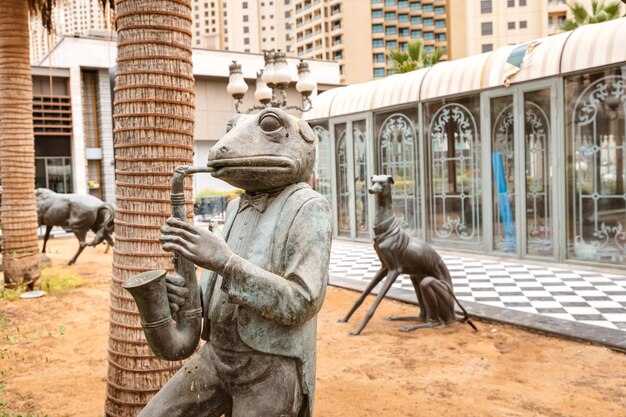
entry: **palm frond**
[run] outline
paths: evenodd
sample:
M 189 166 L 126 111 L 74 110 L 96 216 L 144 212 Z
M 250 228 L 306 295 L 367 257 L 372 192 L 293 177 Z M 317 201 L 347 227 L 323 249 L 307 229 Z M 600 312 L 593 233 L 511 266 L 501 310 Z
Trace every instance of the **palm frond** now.
M 423 61 L 423 45 L 421 41 L 420 40 L 416 40 L 414 41 L 410 41 L 408 44 L 408 54 L 411 59 L 415 61 Z
M 603 5 L 603 1 L 599 0 L 592 0 L 591 3 L 591 16 L 589 17 L 596 16 L 600 10 L 602 10 Z
M 427 53 L 426 59 L 428 63 L 427 67 L 428 66 L 431 66 L 437 64 L 441 59 L 444 54 L 445 56 L 445 49 L 440 47 L 437 47 L 432 53 L 428 54 Z
M 566 20 L 561 23 L 561 29 L 564 31 L 570 31 L 576 29 L 579 25 L 573 20 Z
M 402 64 L 409 60 L 409 57 L 407 53 L 400 50 L 394 49 L 396 50 L 391 50 L 387 51 L 387 54 L 389 62 L 393 65 L 395 63 Z
M 107 6 L 112 10 L 114 9 L 115 5 L 115 0 L 99 0 L 101 6 L 103 10 L 106 10 Z
M 52 15 L 52 11 L 58 0 L 27 0 L 31 14 L 40 18 L 42 23 L 46 30 L 51 31 L 53 27 Z
M 27 0 L 31 14 L 40 18 L 43 25 L 48 32 L 52 31 L 54 26 L 53 17 L 53 10 L 56 5 L 61 3 L 64 1 L 72 1 L 70 0 Z M 99 3 L 105 13 L 107 6 L 113 11 L 115 0 L 99 0 Z
M 621 2 L 620 1 L 616 1 L 605 5 L 604 10 L 608 16 L 607 20 L 611 20 L 620 17 Z
M 584 5 L 580 3 L 575 1 L 576 2 L 568 3 L 567 5 L 570 9 L 572 13 L 573 17 L 573 21 L 577 24 L 577 26 L 587 23 L 589 15 Z

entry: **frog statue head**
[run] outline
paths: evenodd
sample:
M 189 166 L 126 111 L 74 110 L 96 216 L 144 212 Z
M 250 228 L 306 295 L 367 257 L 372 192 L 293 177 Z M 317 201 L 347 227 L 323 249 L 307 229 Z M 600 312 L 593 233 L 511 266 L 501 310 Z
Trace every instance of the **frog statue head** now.
M 212 175 L 248 192 L 265 192 L 279 189 L 291 184 L 308 181 L 311 176 L 315 161 L 315 134 L 306 122 L 277 108 L 268 108 L 255 115 L 236 115 L 229 121 L 226 134 L 209 151 L 208 166 L 213 169 Z

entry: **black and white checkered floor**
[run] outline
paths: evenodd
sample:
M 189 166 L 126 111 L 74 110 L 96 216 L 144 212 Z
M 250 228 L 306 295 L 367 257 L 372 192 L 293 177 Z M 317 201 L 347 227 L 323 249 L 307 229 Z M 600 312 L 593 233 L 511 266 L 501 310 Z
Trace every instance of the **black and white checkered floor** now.
M 559 319 L 587 324 L 626 332 L 626 272 L 622 275 L 617 275 L 558 267 L 543 266 L 536 264 L 528 265 L 521 262 L 514 262 L 473 258 L 469 256 L 444 256 L 443 257 L 451 273 L 455 292 L 459 299 L 523 312 L 537 314 Z M 330 282 L 337 278 L 369 282 L 381 266 L 371 245 L 366 245 L 337 240 L 333 244 L 330 266 Z M 406 275 L 396 281 L 393 287 L 409 293 L 414 293 L 410 280 Z

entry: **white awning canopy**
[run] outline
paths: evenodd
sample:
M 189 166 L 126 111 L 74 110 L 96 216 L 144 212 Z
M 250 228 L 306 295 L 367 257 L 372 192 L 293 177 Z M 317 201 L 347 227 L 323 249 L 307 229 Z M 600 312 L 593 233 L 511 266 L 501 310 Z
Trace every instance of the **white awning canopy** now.
M 356 113 L 365 111 L 369 111 L 372 107 L 372 100 L 375 88 L 379 83 L 379 81 L 372 81 L 370 82 L 350 85 L 341 89 L 334 98 L 331 104 L 331 115 L 338 115 Z
M 303 118 L 306 120 L 313 120 L 327 118 L 331 116 L 331 105 L 335 96 L 347 87 L 338 87 L 326 91 L 320 94 L 312 100 L 313 104 L 313 108 L 309 112 L 303 113 Z
M 373 108 L 380 108 L 414 102 L 419 100 L 420 89 L 425 75 L 430 70 L 427 68 L 417 70 L 409 73 L 392 75 L 381 80 L 375 90 L 373 100 Z
M 589 68 L 613 64 L 626 61 L 626 17 L 599 24 L 595 24 L 585 25 L 572 32 L 570 37 L 565 44 L 562 52 L 561 65 L 561 73 L 571 72 Z
M 490 55 L 490 52 L 478 55 L 472 56 L 452 61 L 442 62 L 434 66 L 428 73 L 424 79 L 422 88 L 421 99 L 424 100 L 477 90 L 481 89 L 481 78 L 483 69 L 486 62 Z

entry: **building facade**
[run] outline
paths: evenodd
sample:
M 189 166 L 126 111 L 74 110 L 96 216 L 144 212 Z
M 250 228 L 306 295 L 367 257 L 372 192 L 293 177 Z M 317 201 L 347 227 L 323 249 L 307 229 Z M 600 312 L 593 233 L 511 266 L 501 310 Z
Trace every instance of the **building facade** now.
M 293 16 L 295 17 L 295 51 L 297 56 L 301 58 L 316 58 L 336 61 L 339 65 L 342 83 L 347 84 L 366 81 L 372 79 L 371 64 L 371 53 L 372 49 L 368 29 L 371 21 L 370 6 L 370 0 L 299 0 L 294 2 Z
M 36 168 L 37 186 L 60 192 L 90 193 L 106 201 L 115 202 L 115 169 L 113 139 L 112 94 L 116 56 L 116 42 L 100 38 L 64 37 L 55 47 L 39 67 L 33 67 L 34 115 L 36 150 Z M 235 112 L 232 98 L 226 91 L 229 74 L 229 65 L 234 59 L 241 63 L 244 76 L 250 88 L 241 106 L 243 111 L 255 104 L 254 87 L 257 69 L 263 68 L 263 55 L 198 49 L 193 49 L 196 102 L 194 148 L 194 164 L 206 164 L 208 150 L 223 136 L 228 121 Z M 312 60 L 308 62 L 320 92 L 339 85 L 338 63 Z M 233 187 L 208 176 L 194 176 L 194 193 L 204 189 L 227 190 Z M 295 59 L 287 59 L 293 80 L 287 91 L 288 104 L 300 104 L 300 96 L 294 87 L 298 77 Z
M 425 0 L 419 1 L 397 0 L 371 0 L 372 68 L 372 78 L 378 78 L 394 74 L 393 69 L 387 58 L 387 50 L 407 50 L 408 42 L 419 39 L 423 42 L 425 53 L 431 53 L 437 48 L 442 48 L 445 53 L 441 60 L 453 59 L 450 46 L 451 38 L 451 33 L 448 27 L 451 21 L 449 2 L 445 0 Z
M 572 18 L 572 13 L 565 0 L 466 0 L 461 7 L 465 7 L 465 50 L 454 58 L 471 55 L 490 51 L 503 46 L 515 44 L 562 32 L 561 25 L 566 19 Z M 581 4 L 590 12 L 592 0 L 581 0 L 577 2 Z M 621 9 L 622 15 L 626 10 L 626 6 L 622 4 Z
M 525 56 L 517 73 L 509 75 L 511 57 L 520 54 L 519 46 L 508 45 L 486 53 L 379 80 L 330 90 L 316 98 L 314 111 L 304 115 L 318 135 L 320 156 L 314 180 L 315 187 L 333 203 L 335 237 L 371 241 L 376 200 L 367 193 L 369 178 L 376 174 L 390 174 L 396 180 L 392 191 L 395 214 L 406 231 L 441 248 L 552 262 L 584 262 L 624 268 L 626 257 L 626 42 L 608 42 L 599 50 L 598 39 L 626 39 L 626 17 L 605 23 L 583 26 L 573 31 L 533 40 L 534 47 L 520 51 Z
M 220 49 L 244 52 L 260 53 L 265 49 L 279 49 L 292 55 L 291 30 L 291 4 L 282 0 L 249 0 L 245 1 L 224 1 L 222 5 L 223 29 L 223 45 Z

